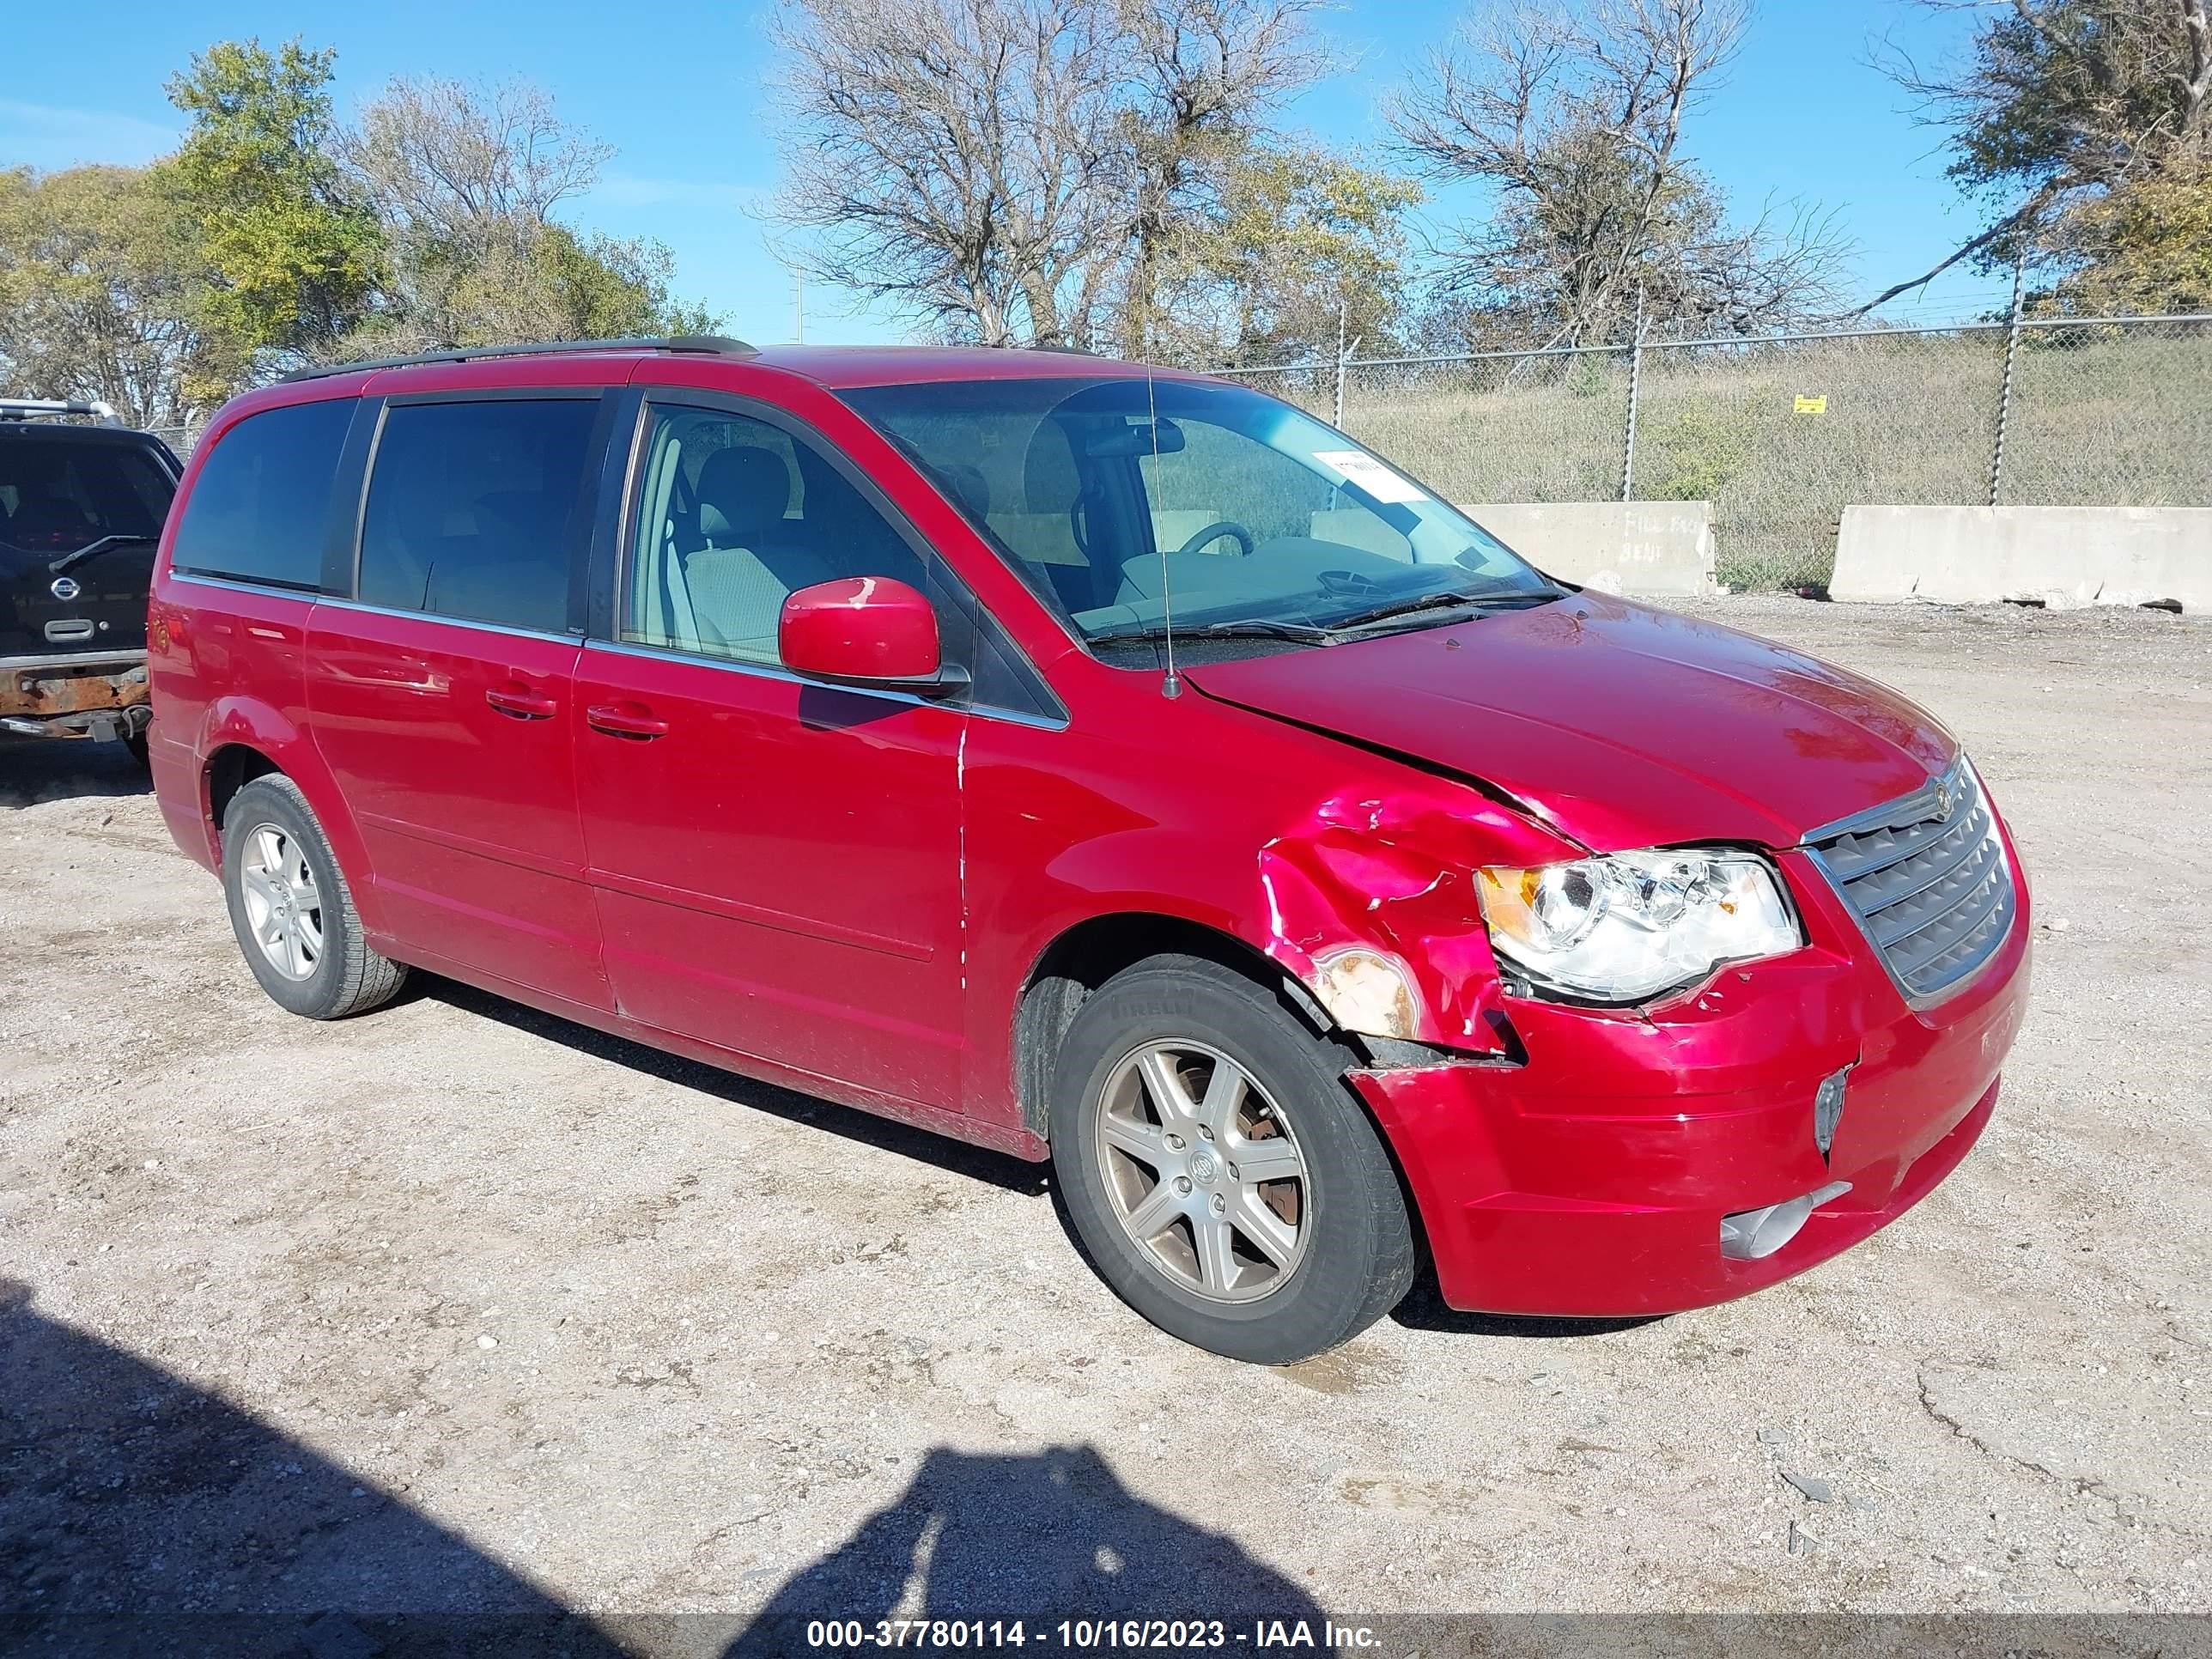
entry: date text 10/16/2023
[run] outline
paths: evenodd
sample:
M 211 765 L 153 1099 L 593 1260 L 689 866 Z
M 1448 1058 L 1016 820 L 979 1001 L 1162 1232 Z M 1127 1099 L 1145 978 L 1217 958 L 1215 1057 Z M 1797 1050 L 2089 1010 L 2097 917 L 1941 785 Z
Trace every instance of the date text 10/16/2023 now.
M 1221 1620 L 1105 1619 L 1047 1620 L 911 1618 L 881 1620 L 819 1620 L 809 1621 L 805 1633 L 808 1647 L 819 1650 L 887 1648 L 942 1650 L 1042 1647 L 1071 1651 L 1125 1650 L 1236 1650 L 1255 1654 L 1328 1650 L 1362 1650 L 1376 1647 L 1378 1635 L 1368 1626 L 1339 1625 L 1329 1620 L 1257 1620 L 1237 1628 Z

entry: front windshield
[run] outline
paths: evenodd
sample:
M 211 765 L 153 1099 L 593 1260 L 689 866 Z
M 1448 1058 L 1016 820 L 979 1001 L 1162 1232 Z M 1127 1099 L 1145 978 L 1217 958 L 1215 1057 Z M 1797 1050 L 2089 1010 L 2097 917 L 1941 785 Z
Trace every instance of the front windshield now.
M 1291 405 L 1240 386 L 1116 377 L 927 383 L 848 390 L 846 399 L 900 445 L 1081 635 L 1091 641 L 1157 636 L 1171 604 L 1176 632 L 1247 629 L 1335 629 L 1407 607 L 1448 609 L 1455 597 L 1477 605 L 1536 604 L 1560 592 L 1455 507 L 1439 501 L 1364 447 Z

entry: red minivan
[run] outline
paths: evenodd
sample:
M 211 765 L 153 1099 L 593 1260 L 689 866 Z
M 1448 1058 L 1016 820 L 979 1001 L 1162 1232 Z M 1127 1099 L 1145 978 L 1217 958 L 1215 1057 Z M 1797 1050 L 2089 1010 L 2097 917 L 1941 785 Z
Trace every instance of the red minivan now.
M 1896 1218 L 1954 1168 L 1987 1125 L 2028 990 L 2027 887 L 1983 780 L 1942 726 L 1889 690 L 1788 649 L 1547 578 L 1402 471 L 1294 407 L 1240 386 L 1066 353 L 931 349 L 774 349 L 692 338 L 480 351 L 317 372 L 234 400 L 196 452 L 161 547 L 150 617 L 154 776 L 178 843 L 222 877 L 246 963 L 285 1008 L 325 1019 L 374 1007 L 416 966 L 648 1044 L 1056 1166 L 1070 1218 L 1098 1272 L 1136 1310 L 1176 1335 L 1231 1357 L 1285 1363 L 1344 1341 L 1398 1301 L 1425 1254 L 1452 1307 L 1518 1314 L 1636 1316 L 1719 1302 L 1804 1271 Z

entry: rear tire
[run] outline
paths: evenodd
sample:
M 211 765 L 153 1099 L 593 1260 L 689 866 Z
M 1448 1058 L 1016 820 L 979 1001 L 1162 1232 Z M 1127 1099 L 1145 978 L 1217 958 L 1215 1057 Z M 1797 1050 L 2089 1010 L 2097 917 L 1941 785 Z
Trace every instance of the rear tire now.
M 1170 1334 L 1229 1358 L 1276 1365 L 1302 1360 L 1348 1340 L 1397 1304 L 1412 1284 L 1416 1260 L 1412 1228 L 1395 1171 L 1378 1133 L 1342 1079 L 1357 1057 L 1315 1035 L 1252 981 L 1218 963 L 1163 955 L 1117 974 L 1080 1006 L 1058 1057 L 1049 1122 L 1054 1164 L 1072 1220 L 1099 1274 L 1133 1308 Z
M 407 969 L 369 949 L 343 872 L 314 815 L 295 783 L 279 773 L 255 778 L 239 788 L 228 805 L 222 826 L 224 885 L 235 934 L 247 964 L 270 998 L 289 1011 L 313 1019 L 335 1019 L 365 1012 L 388 1001 L 403 985 Z

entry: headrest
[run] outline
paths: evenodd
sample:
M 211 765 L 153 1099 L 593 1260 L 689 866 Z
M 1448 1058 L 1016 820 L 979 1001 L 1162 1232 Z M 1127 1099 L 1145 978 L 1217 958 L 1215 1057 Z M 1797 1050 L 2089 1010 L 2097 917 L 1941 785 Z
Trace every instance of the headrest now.
M 1031 438 L 1025 454 L 1024 481 L 1026 511 L 1038 514 L 1066 514 L 1073 507 L 1080 490 L 1080 480 L 1067 434 L 1058 421 L 1042 421 Z
M 790 503 L 793 483 L 788 465 L 781 454 L 762 446 L 739 445 L 714 453 L 702 463 L 697 483 L 700 534 L 716 544 L 744 545 L 782 523 Z

